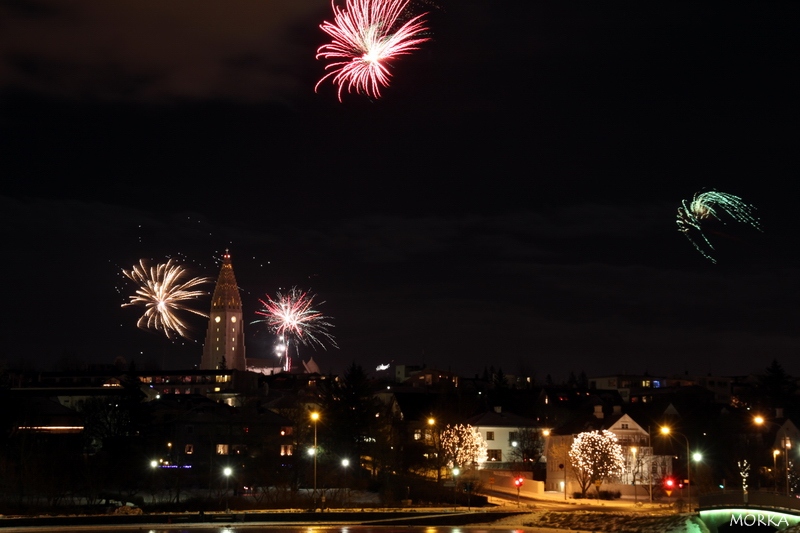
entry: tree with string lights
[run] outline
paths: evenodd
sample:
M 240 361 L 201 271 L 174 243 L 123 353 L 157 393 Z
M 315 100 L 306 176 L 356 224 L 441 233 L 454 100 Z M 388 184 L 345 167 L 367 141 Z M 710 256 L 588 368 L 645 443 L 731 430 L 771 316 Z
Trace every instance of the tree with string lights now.
M 471 425 L 458 424 L 454 426 L 447 425 L 441 434 L 441 447 L 445 462 L 449 468 L 458 467 L 473 467 L 478 466 L 487 460 L 487 444 L 483 439 L 480 433 L 476 432 Z
M 568 454 L 572 471 L 581 490 L 581 496 L 585 497 L 591 485 L 595 484 L 599 495 L 599 488 L 601 483 L 611 477 L 623 474 L 625 461 L 622 448 L 618 443 L 616 435 L 607 430 L 580 433 L 574 439 Z

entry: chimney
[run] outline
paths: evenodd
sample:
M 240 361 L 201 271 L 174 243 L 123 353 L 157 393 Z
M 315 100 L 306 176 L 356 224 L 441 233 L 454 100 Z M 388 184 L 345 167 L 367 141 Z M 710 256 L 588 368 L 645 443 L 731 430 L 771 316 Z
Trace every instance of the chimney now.
M 595 405 L 594 408 L 594 416 L 599 419 L 603 419 L 604 417 L 603 410 L 603 406 L 601 405 Z

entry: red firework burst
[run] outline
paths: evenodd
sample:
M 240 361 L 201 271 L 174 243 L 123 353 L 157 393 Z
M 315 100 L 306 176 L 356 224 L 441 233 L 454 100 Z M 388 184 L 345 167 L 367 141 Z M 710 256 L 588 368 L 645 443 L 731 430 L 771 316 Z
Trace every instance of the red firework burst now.
M 322 82 L 329 78 L 338 86 L 338 99 L 342 102 L 342 91 L 346 88 L 348 92 L 362 93 L 375 98 L 380 97 L 380 88 L 388 86 L 391 75 L 388 69 L 388 61 L 417 49 L 419 44 L 430 39 L 419 35 L 428 29 L 423 19 L 426 13 L 415 16 L 404 22 L 400 20 L 408 5 L 409 0 L 347 0 L 343 10 L 332 3 L 334 22 L 324 22 L 319 27 L 332 38 L 332 42 L 321 46 L 317 51 L 316 59 L 334 59 L 324 68 L 331 71 L 321 78 L 315 87 L 315 92 Z

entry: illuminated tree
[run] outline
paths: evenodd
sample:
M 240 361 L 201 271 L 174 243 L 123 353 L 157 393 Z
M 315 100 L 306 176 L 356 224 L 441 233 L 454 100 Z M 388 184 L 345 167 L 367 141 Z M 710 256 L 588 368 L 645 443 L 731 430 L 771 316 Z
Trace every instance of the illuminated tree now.
M 748 493 L 748 480 L 750 469 L 750 465 L 746 459 L 742 461 L 738 462 L 739 470 L 740 475 L 742 479 L 742 483 L 743 493 L 746 494 Z
M 597 489 L 599 494 L 599 485 L 610 477 L 622 475 L 624 468 L 625 461 L 623 453 L 622 446 L 618 444 L 616 435 L 607 430 L 580 433 L 574 439 L 569 454 L 572 471 L 584 497 L 591 486 L 597 482 Z
M 487 460 L 487 444 L 478 432 L 477 433 L 471 425 L 460 424 L 455 426 L 448 425 L 441 433 L 441 447 L 447 466 L 451 468 L 455 466 L 464 467 L 478 466 Z

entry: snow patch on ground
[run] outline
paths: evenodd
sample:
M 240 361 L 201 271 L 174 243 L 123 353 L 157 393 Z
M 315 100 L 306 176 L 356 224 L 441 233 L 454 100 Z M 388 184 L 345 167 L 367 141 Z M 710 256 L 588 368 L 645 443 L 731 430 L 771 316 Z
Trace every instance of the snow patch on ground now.
M 638 514 L 589 511 L 577 511 L 542 511 L 523 514 L 503 519 L 488 525 L 510 527 L 521 527 L 545 530 L 554 530 L 629 533 L 710 533 L 707 528 L 697 515 L 668 513 Z

